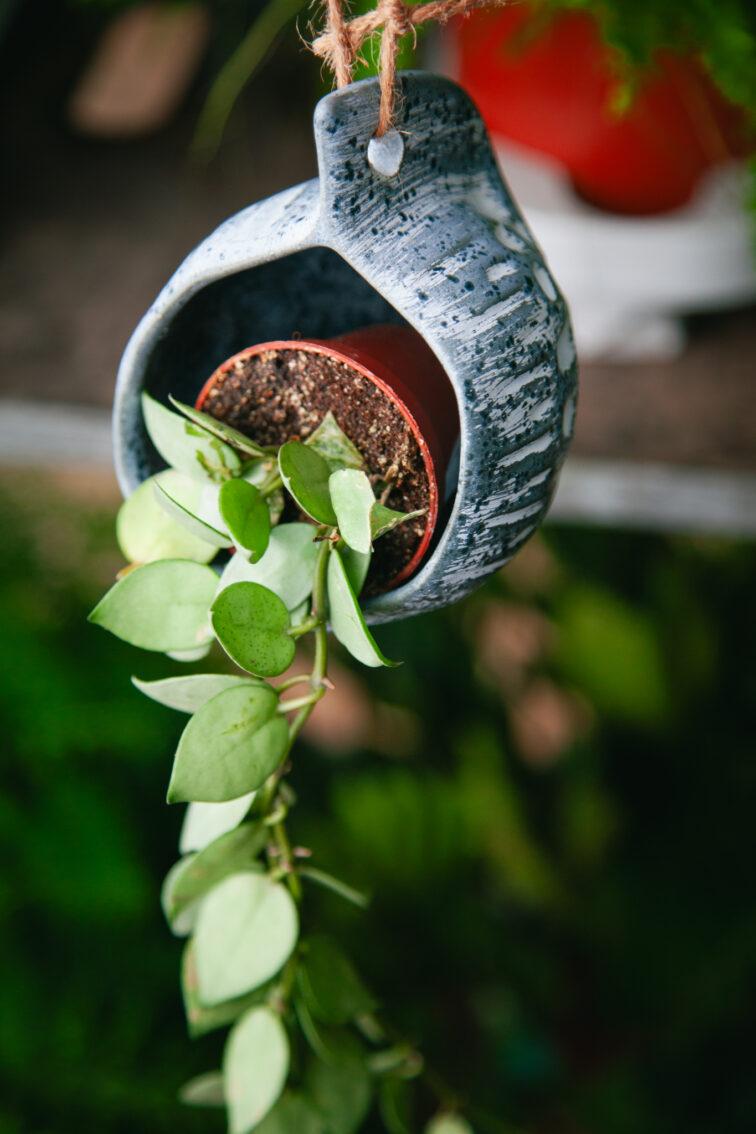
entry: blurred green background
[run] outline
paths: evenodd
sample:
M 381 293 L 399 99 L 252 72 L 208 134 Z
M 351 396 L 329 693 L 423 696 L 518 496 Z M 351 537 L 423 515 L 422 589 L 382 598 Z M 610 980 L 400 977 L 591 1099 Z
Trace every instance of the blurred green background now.
M 348 673 L 349 659 L 337 657 L 334 712 L 323 711 L 297 753 L 293 781 L 301 798 L 290 827 L 296 841 L 313 848 L 315 863 L 374 895 L 364 915 L 324 892 L 309 891 L 304 918 L 342 938 L 394 1023 L 414 1039 L 456 1089 L 527 1133 L 749 1134 L 756 1126 L 756 1093 L 751 1052 L 756 915 L 752 898 L 754 780 L 753 547 L 720 540 L 690 540 L 550 527 L 472 599 L 448 611 L 379 630 L 382 647 L 405 663 L 396 671 Z M 159 883 L 174 859 L 182 810 L 162 802 L 181 718 L 138 695 L 128 676 L 158 677 L 176 669 L 167 659 L 139 653 L 86 623 L 85 616 L 120 564 L 113 536 L 116 491 L 94 473 L 38 474 L 5 470 L 0 477 L 0 511 L 4 536 L 0 702 L 5 738 L 0 801 L 0 1066 L 1 1132 L 220 1131 L 223 1117 L 179 1108 L 174 1092 L 189 1076 L 217 1064 L 220 1039 L 187 1040 L 178 988 L 180 943 L 170 937 L 159 910 Z

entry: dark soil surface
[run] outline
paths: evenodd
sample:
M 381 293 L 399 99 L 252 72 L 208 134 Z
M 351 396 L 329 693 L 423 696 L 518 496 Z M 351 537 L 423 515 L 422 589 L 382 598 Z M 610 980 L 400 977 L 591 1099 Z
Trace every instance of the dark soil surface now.
M 202 409 L 265 445 L 279 445 L 288 440 L 304 440 L 317 428 L 329 410 L 363 456 L 376 494 L 387 506 L 405 512 L 428 508 L 430 492 L 423 456 L 407 422 L 389 398 L 352 366 L 306 349 L 269 350 L 237 361 L 210 389 Z M 426 522 L 423 518 L 405 523 L 377 540 L 363 596 L 385 591 L 409 563 L 424 534 Z M 388 495 L 381 497 L 385 487 L 391 485 Z

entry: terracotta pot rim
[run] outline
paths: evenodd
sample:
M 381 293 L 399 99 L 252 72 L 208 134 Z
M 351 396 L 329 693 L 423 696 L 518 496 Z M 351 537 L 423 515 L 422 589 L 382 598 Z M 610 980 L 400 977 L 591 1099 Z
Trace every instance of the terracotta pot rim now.
M 418 445 L 422 456 L 428 482 L 429 500 L 425 529 L 418 545 L 410 560 L 383 590 L 391 591 L 407 580 L 417 569 L 425 555 L 433 535 L 438 517 L 439 503 L 438 477 L 430 448 L 414 415 L 404 401 L 389 384 L 373 371 L 363 362 L 323 340 L 301 338 L 292 340 L 274 340 L 244 348 L 222 362 L 204 384 L 195 402 L 196 409 L 201 410 L 212 387 L 240 360 L 249 358 L 266 351 L 298 350 L 325 355 L 356 370 L 380 390 L 398 410 L 407 422 Z M 354 346 L 359 349 L 357 341 Z

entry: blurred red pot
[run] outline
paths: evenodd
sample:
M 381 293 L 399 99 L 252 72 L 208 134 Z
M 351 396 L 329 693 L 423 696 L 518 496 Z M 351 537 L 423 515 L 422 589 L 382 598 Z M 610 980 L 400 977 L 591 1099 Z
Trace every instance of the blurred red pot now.
M 664 212 L 686 203 L 703 171 L 716 164 L 744 155 L 749 151 L 745 115 L 720 95 L 696 58 L 670 51 L 658 52 L 652 65 L 642 70 L 628 110 L 615 109 L 621 82 L 619 53 L 602 42 L 595 18 L 585 12 L 546 13 L 542 6 L 523 3 L 492 11 L 478 11 L 456 25 L 460 81 L 476 101 L 492 134 L 502 136 L 554 157 L 568 169 L 576 192 L 587 201 L 610 211 L 637 215 Z

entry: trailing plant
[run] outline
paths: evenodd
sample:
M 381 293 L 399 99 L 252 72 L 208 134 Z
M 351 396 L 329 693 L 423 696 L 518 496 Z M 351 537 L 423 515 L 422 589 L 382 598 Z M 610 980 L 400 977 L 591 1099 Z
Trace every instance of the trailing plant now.
M 179 739 L 168 787 L 168 803 L 188 803 L 180 841 L 182 856 L 165 878 L 161 902 L 172 933 L 186 938 L 181 977 L 188 1027 L 193 1037 L 230 1025 L 221 1068 L 188 1082 L 180 1095 L 188 1104 L 227 1106 L 231 1134 L 355 1134 L 378 1094 L 389 1134 L 407 1131 L 397 1101 L 397 1086 L 423 1072 L 422 1059 L 410 1045 L 390 1039 L 375 1014 L 376 1002 L 341 949 L 327 937 L 301 933 L 299 905 L 305 885 L 324 886 L 363 908 L 365 897 L 309 863 L 309 853 L 292 846 L 286 820 L 297 798 L 288 780 L 293 744 L 313 709 L 328 689 L 328 624 L 341 644 L 366 667 L 390 666 L 366 624 L 358 599 L 369 567 L 373 541 L 419 513 L 396 513 L 377 500 L 386 487 L 367 475 L 362 457 L 330 412 L 308 439 L 267 449 L 211 417 L 172 399 L 173 411 L 143 394 L 146 431 L 169 467 L 143 483 L 122 506 L 117 519 L 117 539 L 129 564 L 88 617 L 130 644 L 186 662 L 206 657 L 216 640 L 239 670 L 132 681 L 144 695 L 190 717 Z M 470 1128 L 436 1088 L 444 1107 L 427 1129 L 435 1134 L 465 1134 Z M 286 676 L 299 643 L 311 643 L 308 672 Z M 210 563 L 225 555 L 219 572 Z

